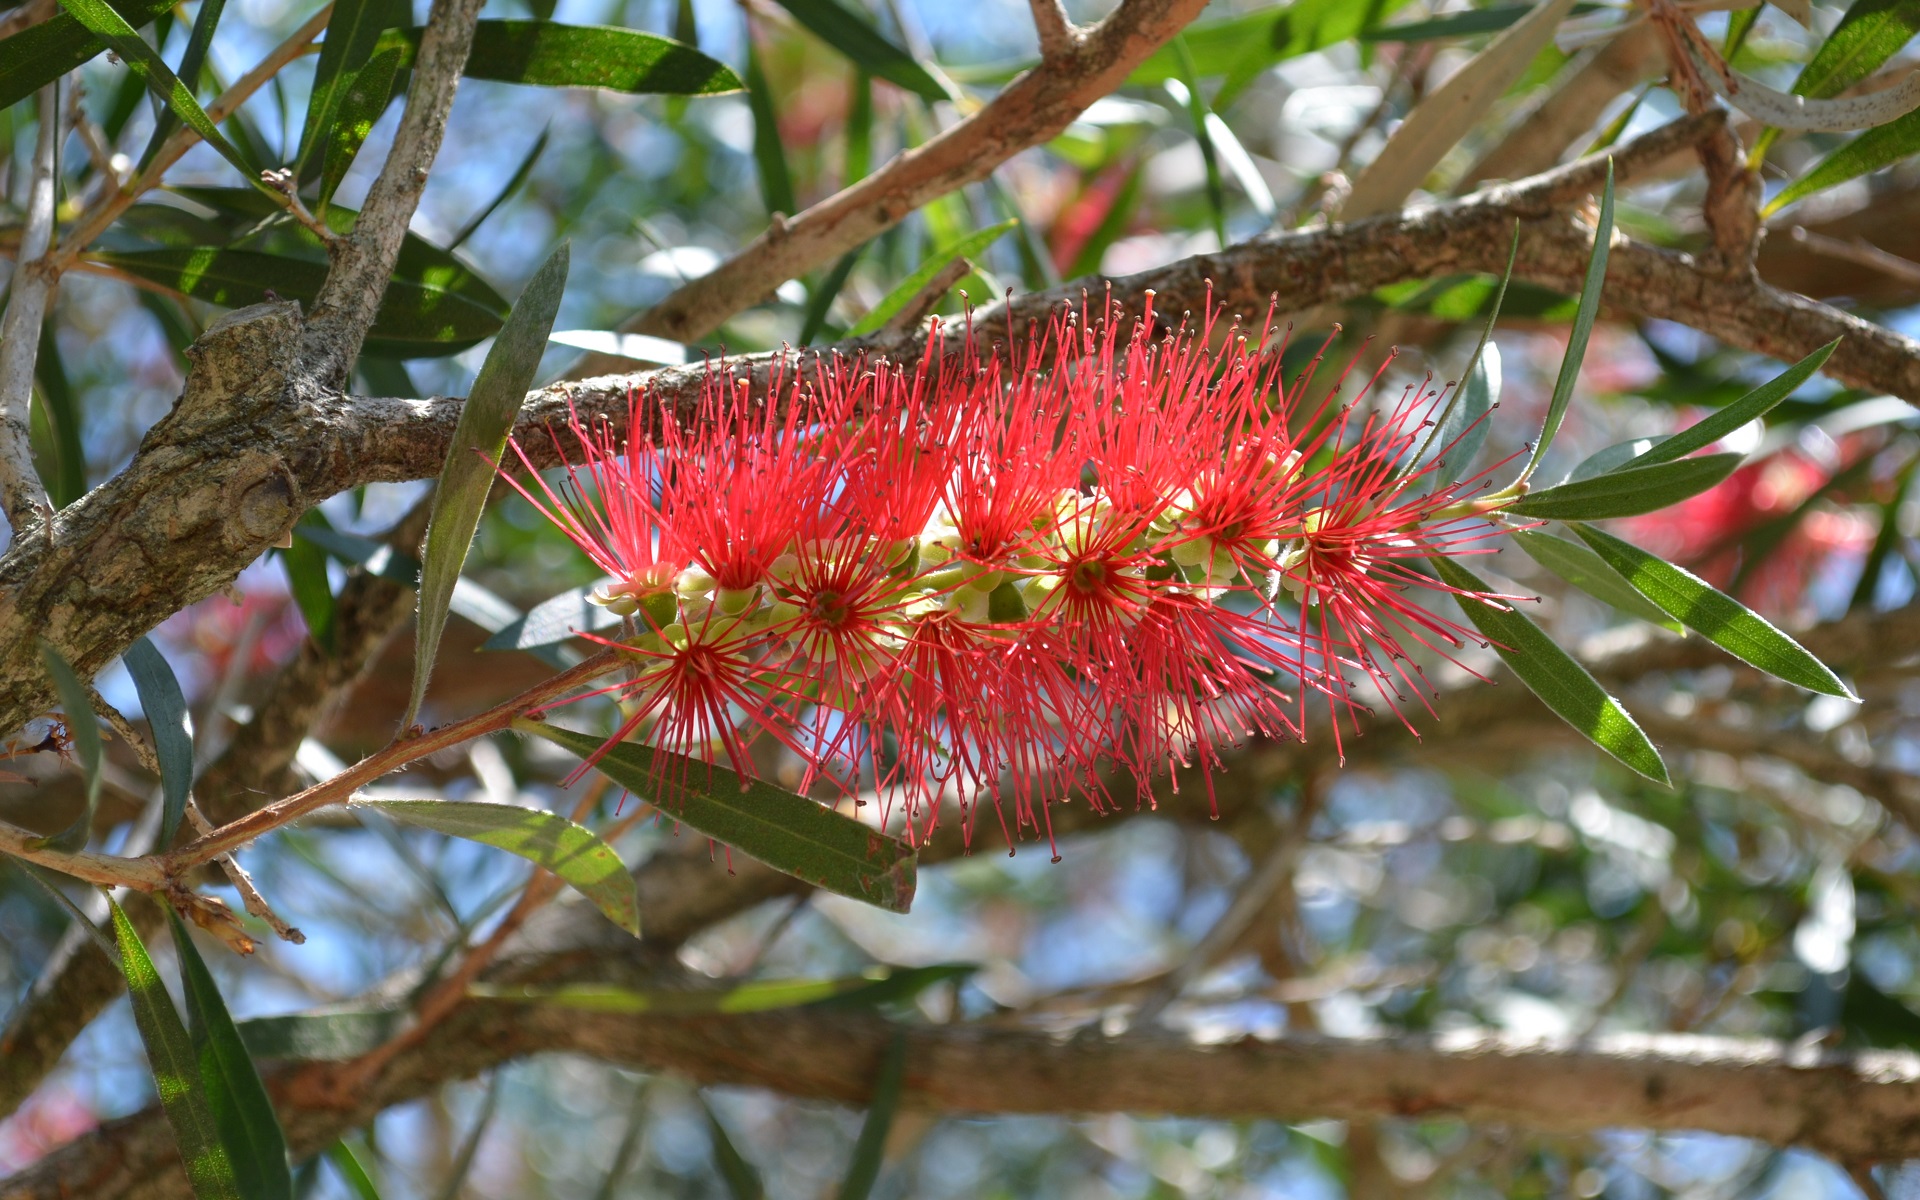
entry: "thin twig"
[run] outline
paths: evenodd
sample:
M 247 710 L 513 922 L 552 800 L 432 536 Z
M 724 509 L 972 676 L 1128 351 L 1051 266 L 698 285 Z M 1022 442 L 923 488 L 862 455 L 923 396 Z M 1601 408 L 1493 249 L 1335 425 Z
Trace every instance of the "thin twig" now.
M 1789 232 L 1790 239 L 1814 253 L 1869 268 L 1908 285 L 1920 287 L 1920 263 L 1886 251 L 1862 238 L 1846 241 L 1811 231 L 1796 223 Z
M 164 142 L 144 172 L 134 180 L 104 194 L 69 231 L 61 247 L 49 261 L 56 274 L 69 269 L 78 255 L 99 238 L 139 197 L 160 184 L 165 172 L 202 139 L 191 128 L 182 125 Z M 208 116 L 216 125 L 226 119 L 259 89 L 267 84 L 289 63 L 307 53 L 315 39 L 325 30 L 332 11 L 332 3 L 326 5 L 205 108 Z
M 232 854 L 225 854 L 215 861 L 239 894 L 247 911 L 267 924 L 281 939 L 294 944 L 304 944 L 306 938 L 302 932 L 288 923 L 275 912 L 259 891 L 249 875 Z M 185 809 L 185 815 L 196 831 L 202 835 L 213 832 L 214 827 L 201 811 L 197 803 L 189 796 Z
M 58 81 L 40 88 L 36 103 L 39 124 L 28 191 L 25 223 L 5 314 L 0 319 L 0 504 L 18 539 L 30 526 L 51 515 L 51 504 L 32 460 L 30 404 L 41 331 L 57 275 L 46 261 L 53 234 L 58 177 L 58 151 L 63 133 Z

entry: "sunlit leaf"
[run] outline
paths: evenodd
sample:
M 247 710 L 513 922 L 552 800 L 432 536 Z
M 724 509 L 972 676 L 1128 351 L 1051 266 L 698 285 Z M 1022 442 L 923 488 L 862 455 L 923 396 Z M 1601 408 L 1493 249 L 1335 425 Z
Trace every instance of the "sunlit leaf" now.
M 334 122 L 326 134 L 318 202 L 324 208 L 346 175 L 365 140 L 393 98 L 403 56 L 398 47 L 380 50 L 355 74 L 351 83 L 342 93 Z
M 754 120 L 753 152 L 763 199 L 768 213 L 794 214 L 798 209 L 770 87 L 762 69 L 759 54 L 750 37 L 747 44 L 746 83 L 750 110 Z
M 898 284 L 876 305 L 849 329 L 848 336 L 855 337 L 874 332 L 907 306 L 940 272 L 956 259 L 970 259 L 982 253 L 994 242 L 1017 226 L 1018 220 L 1010 219 L 974 233 L 954 243 L 930 252 L 918 267 Z
M 1712 444 L 1765 415 L 1787 398 L 1822 366 L 1842 340 L 1836 338 L 1799 361 L 1777 376 L 1691 426 L 1657 442 L 1628 462 L 1627 467 L 1640 467 L 1676 460 Z
M 724 64 L 679 41 L 638 30 L 606 26 L 565 24 L 546 20 L 483 20 L 476 24 L 473 45 L 463 73 L 470 78 L 549 87 L 589 87 L 634 94 L 709 95 L 740 91 L 744 86 L 740 78 Z M 401 66 L 409 66 L 424 31 L 417 26 L 394 31 L 408 48 Z
M 482 646 L 483 650 L 528 650 L 560 644 L 584 632 L 594 632 L 620 625 L 620 618 L 604 606 L 591 603 L 587 598 L 596 584 L 566 590 L 537 604 L 524 615 L 493 634 Z
M 1841 146 L 1779 192 L 1762 210 L 1762 216 L 1769 216 L 1803 198 L 1871 173 L 1920 151 L 1920 111 L 1916 111 L 1869 130 Z
M 1357 220 L 1399 207 L 1425 180 L 1446 154 L 1472 130 L 1550 42 L 1555 29 L 1573 6 L 1573 0 L 1545 0 L 1431 92 L 1422 98 L 1395 130 L 1379 153 L 1353 180 L 1351 192 L 1340 209 L 1342 220 Z
M 1665 561 L 1615 536 L 1578 524 L 1574 531 L 1604 560 L 1656 605 L 1729 653 L 1767 673 L 1814 692 L 1851 699 L 1857 698 L 1827 666 L 1772 624 L 1685 569 Z
M 108 46 L 76 17 L 62 11 L 0 41 L 0 109 L 8 108 L 103 52 Z M 174 8 L 173 0 L 136 0 L 112 5 L 130 28 L 143 28 Z M 134 100 L 138 101 L 139 78 L 130 73 L 128 77 Z M 110 138 L 120 131 L 109 122 L 107 126 Z
M 393 1007 L 373 1007 L 256 1018 L 238 1023 L 237 1032 L 250 1055 L 260 1059 L 343 1061 L 360 1056 L 391 1039 L 410 1020 L 411 1010 Z
M 1717 454 L 1640 467 L 1626 467 L 1529 494 L 1509 507 L 1511 513 L 1543 519 L 1594 520 L 1640 515 L 1664 509 L 1719 484 L 1743 462 L 1742 454 Z
M 397 800 L 357 800 L 355 804 L 369 806 L 397 821 L 507 850 L 553 873 L 593 903 L 613 923 L 637 937 L 640 932 L 637 899 L 633 877 L 612 847 L 591 831 L 562 816 L 541 810 L 486 801 Z
M 148 636 L 136 639 L 122 656 L 134 684 L 149 726 L 152 744 L 160 767 L 162 790 L 162 818 L 157 844 L 161 849 L 171 845 L 179 828 L 192 784 L 194 763 L 189 714 L 183 692 L 170 665 Z
M 410 5 L 403 0 L 336 0 L 317 59 L 297 156 L 302 184 L 319 178 L 330 135 L 347 92 L 363 66 L 371 59 L 384 31 L 409 23 Z
M 1666 784 L 1669 776 L 1658 752 L 1626 710 L 1594 680 L 1593 676 L 1526 616 L 1503 601 L 1486 601 L 1461 595 L 1459 605 L 1517 677 L 1563 720 L 1629 768 L 1659 783 Z M 1450 558 L 1437 556 L 1430 560 L 1444 583 L 1465 593 L 1487 593 L 1493 591 L 1484 581 Z
M 187 46 L 181 57 L 178 75 L 190 93 L 198 92 L 208 50 L 214 33 L 224 13 L 225 0 L 203 0 L 194 21 Z M 180 118 L 170 109 L 162 109 L 139 162 L 139 169 L 144 170 L 166 140 L 178 126 Z
M 118 904 L 108 900 L 119 966 L 126 980 L 135 1023 L 144 1046 L 163 1111 L 168 1119 L 197 1200 L 243 1200 L 233 1163 L 224 1144 L 202 1077 L 197 1050 L 134 926 Z
M 1586 546 L 1536 530 L 1520 530 L 1511 535 L 1518 546 L 1538 564 L 1572 585 L 1622 612 L 1679 633 L 1685 632 L 1682 624 L 1643 596 L 1601 558 Z
M 897 912 L 909 911 L 915 889 L 916 855 L 911 847 L 851 817 L 762 781 L 741 778 L 732 771 L 631 742 L 615 744 L 598 760 L 597 768 L 615 782 L 659 808 L 663 814 L 809 884 Z M 515 730 L 545 738 L 584 759 L 601 751 L 604 739 L 541 722 L 516 721 Z
M 113 49 L 175 116 L 236 167 L 252 183 L 259 185 L 259 167 L 224 137 L 198 103 L 189 87 L 176 77 L 157 53 L 106 0 L 59 0 L 67 12 Z
M 325 1152 L 328 1161 L 340 1175 L 352 1191 L 357 1200 L 383 1200 L 369 1172 L 346 1142 L 342 1140 L 332 1144 Z
M 686 1015 L 706 1013 L 739 1014 L 807 1006 L 862 1008 L 908 999 L 935 983 L 969 976 L 979 969 L 975 964 L 957 963 L 914 968 L 882 967 L 859 976 L 842 978 L 751 980 L 718 990 L 642 989 L 610 984 L 570 984 L 557 987 L 473 985 L 468 993 L 477 997 L 589 1011 L 633 1014 Z
M 239 1035 L 212 976 L 180 918 L 168 913 L 179 964 L 189 1032 L 213 1117 L 231 1164 L 240 1194 L 250 1200 L 292 1200 L 292 1188 L 285 1137 L 274 1108 L 247 1049 Z
M 413 684 L 402 727 L 411 725 L 424 698 L 455 587 L 475 533 L 513 421 L 533 383 L 564 292 L 569 264 L 569 245 L 562 243 L 530 280 L 487 355 L 464 404 L 437 484 L 423 556 Z
M 1567 347 L 1550 401 L 1542 432 L 1523 472 L 1523 478 L 1531 475 L 1547 452 L 1562 422 L 1581 368 L 1601 300 L 1613 228 L 1614 196 L 1614 166 L 1609 159 L 1607 175 L 1599 209 L 1594 242 Z
M 909 54 L 885 38 L 866 15 L 852 11 L 837 0 L 775 0 L 803 26 L 871 75 L 891 82 L 930 101 L 949 99 L 946 88 Z

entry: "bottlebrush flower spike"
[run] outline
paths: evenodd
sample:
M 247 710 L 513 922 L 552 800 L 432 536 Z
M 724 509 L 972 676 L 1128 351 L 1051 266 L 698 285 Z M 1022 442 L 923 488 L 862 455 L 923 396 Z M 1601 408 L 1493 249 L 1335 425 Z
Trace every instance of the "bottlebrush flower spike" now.
M 1007 836 L 1050 833 L 1049 805 L 1077 790 L 1099 809 L 1117 802 L 1112 780 L 1132 778 L 1144 797 L 1157 776 L 1192 765 L 1211 788 L 1222 746 L 1250 737 L 1303 737 L 1309 692 L 1323 695 L 1338 725 L 1378 691 L 1395 711 L 1426 684 L 1402 641 L 1447 655 L 1475 635 L 1424 607 L 1424 594 L 1451 592 L 1414 567 L 1426 555 L 1479 553 L 1499 530 L 1473 501 L 1485 477 L 1436 487 L 1434 467 L 1417 465 L 1435 396 L 1425 383 L 1383 409 L 1368 401 L 1379 371 L 1346 396 L 1353 365 L 1310 402 L 1319 355 L 1287 386 L 1270 316 L 1252 338 L 1213 315 L 1161 329 L 1148 301 L 1148 320 L 1129 322 L 1099 310 L 1064 311 L 1007 355 L 982 356 L 972 330 L 945 356 L 936 320 L 926 356 L 910 371 L 886 362 L 776 360 L 769 395 L 759 400 L 722 363 L 712 366 L 697 412 L 683 422 L 639 392 L 630 403 L 627 441 L 571 421 L 581 458 L 559 487 L 514 484 L 615 580 L 592 598 L 633 619 L 619 645 L 634 658 L 628 678 L 592 694 L 617 695 L 627 715 L 615 739 L 632 737 L 751 773 L 750 742 L 768 736 L 801 762 L 807 783 L 878 793 L 917 842 L 954 802 L 969 840 L 982 802 L 993 802 Z

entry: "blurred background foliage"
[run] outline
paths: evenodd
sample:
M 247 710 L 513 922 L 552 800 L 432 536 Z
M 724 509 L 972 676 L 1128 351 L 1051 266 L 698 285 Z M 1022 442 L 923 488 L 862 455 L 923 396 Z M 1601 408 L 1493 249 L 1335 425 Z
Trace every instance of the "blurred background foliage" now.
M 1920 787 L 1920 674 L 1892 660 L 1855 680 L 1865 706 L 1808 697 L 1725 666 L 1642 681 L 1626 693 L 1638 709 L 1734 731 L 1722 744 L 1677 744 L 1677 787 L 1657 789 L 1571 741 L 1521 746 L 1435 734 L 1428 754 L 1376 760 L 1361 742 L 1346 768 L 1275 781 L 1230 829 L 1166 807 L 1066 841 L 1061 864 L 1033 846 L 929 868 L 910 918 L 826 897 L 774 901 L 702 931 L 677 951 L 681 965 L 716 980 L 846 977 L 877 967 L 966 962 L 975 968 L 886 1003 L 903 1020 L 1011 1022 L 1065 1031 L 1122 1014 L 1203 940 L 1290 821 L 1307 837 L 1287 880 L 1167 1012 L 1170 1022 L 1214 1038 L 1310 1031 L 1340 1036 L 1487 1026 L 1530 1035 L 1630 1028 L 1920 1048 L 1920 848 L 1872 792 Z M 511 297 L 561 238 L 574 262 L 547 373 L 764 230 L 931 137 L 1036 58 L 1028 10 L 1012 0 L 770 3 L 757 0 L 491 0 L 483 16 L 647 30 L 699 48 L 750 88 L 694 97 L 466 80 L 399 275 L 435 290 L 420 322 L 384 313 L 356 386 L 378 396 L 463 394 Z M 1216 0 L 1199 22 L 1055 138 L 731 319 L 697 354 L 829 343 L 863 327 L 915 273 L 967 258 L 940 311 L 1094 274 L 1127 275 L 1315 219 L 1416 104 L 1529 7 L 1439 0 Z M 1721 1137 L 1622 1130 L 1567 1137 L 1437 1118 L 1294 1124 L 1107 1117 L 937 1118 L 906 1112 L 895 1125 L 875 1196 L 1400 1196 L 1843 1197 L 1903 1183 L 1895 1166 L 1868 1177 L 1809 1153 Z M 572 1057 L 523 1060 L 383 1114 L 348 1146 L 384 1198 L 832 1195 L 860 1128 L 859 1113 L 748 1090 L 697 1088 Z M 37 372 L 35 448 L 54 499 L 66 504 L 120 469 L 180 390 L 191 340 L 228 304 L 309 290 L 325 257 L 310 233 L 275 223 L 217 153 L 200 145 L 101 239 L 60 287 Z M 1911 604 L 1920 578 L 1920 414 L 1905 403 L 1816 382 L 1737 440 L 1754 458 L 1723 486 L 1626 531 L 1792 626 Z M 484 928 L 526 878 L 520 860 L 367 816 L 288 831 L 249 854 L 255 878 L 309 941 L 212 961 L 235 1014 L 243 1019 L 347 1001 Z M 1622 10 L 1587 4 L 1442 161 L 1428 182 L 1436 193 L 1534 169 L 1657 126 L 1680 112 L 1657 48 L 1609 32 Z M 360 542 L 300 540 L 159 631 L 207 741 L 228 736 L 273 672 L 324 626 Z M 1911 334 L 1920 328 L 1920 166 L 1895 154 L 1877 168 L 1795 200 L 1771 218 L 1762 276 Z M 1776 369 L 1676 324 L 1603 324 L 1548 477 L 1604 446 L 1691 422 Z M 152 1085 L 124 1002 L 94 1024 L 0 1132 L 0 1173 L 22 1169 L 71 1136 L 149 1103 Z M 1478 275 L 1406 284 L 1351 305 L 1292 316 L 1309 332 L 1342 322 L 1344 348 L 1401 346 L 1388 381 L 1455 377 L 1493 287 Z M 80 70 L 82 132 L 65 145 L 63 217 L 150 144 L 156 110 L 126 67 L 101 56 Z M 516 497 L 499 497 L 484 519 L 468 578 L 521 611 L 594 575 L 573 549 Z M 1563 346 L 1571 299 L 1520 285 L 1497 335 L 1507 380 L 1493 450 L 1511 452 L 1533 433 Z M 505 798 L 566 811 L 565 761 L 530 744 L 480 742 L 381 785 L 388 793 Z M 1816 2 L 1806 26 L 1771 6 L 1699 16 L 1738 70 L 1786 90 L 1841 22 L 1846 5 Z M 409 654 L 402 643 L 304 745 L 295 775 L 317 775 L 382 743 L 403 703 Z M 67 917 L 18 873 L 0 867 L 0 1008 L 22 1001 L 48 964 Z M 475 651 L 492 629 L 457 620 L 442 655 L 430 717 L 472 712 L 549 671 L 528 655 Z M 214 95 L 315 14 L 302 0 L 233 0 L 206 50 L 202 95 Z M 297 163 L 316 55 L 282 69 L 223 128 L 260 163 Z M 1689 156 L 1622 191 L 1620 226 L 1660 246 L 1700 247 L 1701 176 Z M 1605 648 L 1647 632 L 1510 553 L 1498 567 L 1548 599 L 1543 616 L 1563 644 Z M 50 830 L 79 804 L 77 783 L 50 755 L 25 756 L 0 791 L 0 815 Z M 380 536 L 419 498 L 426 485 L 373 486 L 329 501 L 307 520 L 338 535 Z M 14 245 L 35 121 L 23 102 L 0 111 L 0 248 Z M 1775 196 L 1857 137 L 1816 132 L 1767 145 L 1762 179 Z M 149 783 L 115 742 L 98 826 L 111 849 L 145 806 Z M 399 113 L 378 115 L 334 196 L 335 220 L 363 198 Z M 167 6 L 144 36 L 177 64 L 212 0 Z M 628 863 L 708 850 L 649 822 L 616 843 Z M 1519 154 L 1515 133 L 1556 103 L 1578 109 L 1563 141 Z M 338 1153 L 299 1168 L 303 1196 L 356 1195 Z M 1916 5 L 1879 4 L 1908 22 L 1881 70 L 1912 65 Z M 1768 752 L 1775 736 L 1817 749 L 1790 763 Z M 101 688 L 132 711 L 132 686 L 110 672 Z M 821 21 L 855 21 L 860 36 L 820 37 Z M 223 250 L 219 271 L 181 250 Z

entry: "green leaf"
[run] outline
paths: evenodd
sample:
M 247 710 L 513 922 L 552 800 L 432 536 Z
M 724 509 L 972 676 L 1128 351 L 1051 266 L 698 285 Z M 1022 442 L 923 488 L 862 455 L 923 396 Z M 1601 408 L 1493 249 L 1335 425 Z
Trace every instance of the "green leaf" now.
M 628 741 L 608 746 L 596 765 L 601 772 L 636 795 L 649 800 L 670 817 L 812 885 L 897 912 L 909 911 L 915 887 L 916 852 L 904 843 L 825 806 L 761 781 L 744 779 L 729 770 Z M 585 759 L 601 753 L 604 739 L 541 722 L 516 721 L 517 731 L 542 737 Z M 709 785 L 702 791 L 690 781 L 704 775 Z
M 799 23 L 872 76 L 885 79 L 929 101 L 942 101 L 950 98 L 945 87 L 909 54 L 884 37 L 864 14 L 856 13 L 835 0 L 777 0 Z
M 104 42 L 73 16 L 62 11 L 0 42 L 0 109 L 8 108 L 106 50 Z M 143 28 L 174 7 L 173 0 L 123 0 L 112 5 L 130 28 Z M 138 77 L 130 74 L 127 78 L 133 85 L 132 96 L 138 100 Z M 109 138 L 116 137 L 119 131 L 108 123 Z
M 1502 31 L 1514 24 L 1534 8 L 1533 4 L 1506 4 L 1454 13 L 1439 18 L 1378 27 L 1362 32 L 1358 37 L 1361 42 L 1380 43 L 1398 42 L 1405 43 L 1471 36 Z M 1593 5 L 1579 5 L 1575 11 L 1593 9 Z
M 1572 469 L 1565 483 L 1598 477 L 1626 466 L 1664 441 L 1667 435 L 1637 438 L 1607 446 L 1584 459 Z
M 181 920 L 169 910 L 168 915 L 179 963 L 190 1034 L 211 1111 L 232 1166 L 240 1194 L 250 1200 L 292 1200 L 292 1182 L 285 1139 L 277 1114 L 206 965 Z
M 1465 478 L 1490 432 L 1491 419 L 1485 419 L 1498 402 L 1502 384 L 1500 353 L 1491 338 L 1506 297 L 1518 251 L 1519 229 L 1517 222 L 1510 246 L 1509 259 L 1498 286 L 1486 324 L 1468 362 L 1464 383 L 1459 391 L 1451 396 L 1417 458 L 1424 461 L 1433 452 L 1447 460 L 1436 472 L 1438 483 L 1451 484 Z
M 182 56 L 178 74 L 191 94 L 199 89 L 206 57 L 213 35 L 224 12 L 225 0 L 202 0 L 191 31 L 188 44 Z M 161 112 L 139 162 L 138 170 L 144 172 L 162 145 L 178 126 L 180 119 L 168 108 Z
M 237 1026 L 239 1036 L 251 1056 L 261 1059 L 341 1061 L 355 1058 L 388 1041 L 404 1027 L 412 1014 L 405 1008 L 360 1008 L 336 1011 L 294 1014 L 245 1020 Z
M 1836 96 L 1880 68 L 1894 54 L 1901 50 L 1920 30 L 1920 0 L 1855 0 L 1843 18 L 1801 71 L 1792 88 L 1792 93 L 1811 98 L 1827 98 Z
M 1762 216 L 1769 217 L 1783 208 L 1803 198 L 1871 173 L 1920 151 L 1920 109 L 1870 129 L 1840 147 L 1778 193 L 1763 207 Z
M 537 604 L 523 616 L 502 628 L 483 643 L 480 649 L 489 651 L 527 650 L 561 644 L 583 632 L 593 632 L 620 625 L 620 618 L 604 606 L 591 603 L 587 598 L 594 585 L 570 589 Z
M 1529 478 L 1545 455 L 1565 416 L 1598 312 L 1606 272 L 1613 226 L 1614 198 L 1614 166 L 1609 158 L 1607 176 L 1601 200 L 1594 243 L 1567 347 L 1550 401 L 1542 432 L 1521 477 Z
M 334 648 L 336 602 L 328 575 L 326 551 L 309 538 L 295 537 L 288 546 L 282 547 L 278 551 L 288 576 L 289 589 L 315 643 L 328 651 Z M 304 516 L 299 524 L 331 529 L 324 516 L 316 508 Z
M 867 1200 L 883 1163 L 887 1137 L 897 1110 L 903 1088 L 906 1052 L 905 1032 L 896 1028 L 891 1038 L 877 1077 L 869 1110 L 856 1143 L 839 1194 L 840 1200 Z
M 569 246 L 562 242 L 530 280 L 489 351 L 464 404 L 437 484 L 423 556 L 413 684 L 402 728 L 412 725 L 423 701 L 454 590 L 486 502 L 512 424 L 533 382 L 564 292 L 569 263 Z
M 803 347 L 811 345 L 825 326 L 828 313 L 834 300 L 842 289 L 859 257 L 870 242 L 861 245 L 841 256 L 823 279 L 809 289 L 807 307 L 803 316 L 802 327 L 796 344 Z
M 357 74 L 373 55 L 384 30 L 408 24 L 411 6 L 403 0 L 336 0 L 315 69 L 298 152 L 299 178 L 304 185 L 320 176 L 329 133 L 334 129 L 342 103 Z
M 910 303 L 947 265 L 956 259 L 974 257 L 1019 224 L 1017 219 L 1009 219 L 970 235 L 928 254 L 917 268 L 890 291 L 880 302 L 849 329 L 848 337 L 856 337 L 875 332 Z
M 1608 564 L 1655 604 L 1730 654 L 1771 675 L 1817 693 L 1857 699 L 1829 668 L 1774 625 L 1691 573 L 1608 533 L 1577 524 L 1574 531 Z
M 325 1152 L 327 1159 L 350 1188 L 357 1200 L 381 1200 L 379 1191 L 368 1171 L 343 1139 L 332 1144 Z
M 690 991 L 682 988 L 647 990 L 608 984 L 573 984 L 550 988 L 473 985 L 468 994 L 482 998 L 607 1013 L 688 1015 L 710 1013 L 734 1015 L 797 1007 L 874 1008 L 885 1002 L 909 999 L 927 987 L 944 980 L 967 977 L 979 970 L 975 963 L 954 963 L 915 968 L 878 968 L 859 976 L 824 979 L 754 980 L 724 990 Z
M 65 829 L 45 839 L 44 845 L 63 850 L 75 850 L 84 846 L 90 837 L 92 822 L 99 795 L 102 742 L 97 719 L 84 682 L 57 648 L 43 638 L 39 643 L 42 662 L 54 684 L 56 695 L 65 713 L 65 722 L 75 758 L 80 765 L 85 782 L 85 805 L 81 814 Z
M 180 824 L 193 779 L 193 746 L 188 709 L 177 678 L 166 659 L 147 636 L 140 637 L 123 653 L 123 660 L 133 680 L 150 729 L 151 740 L 160 766 L 163 801 L 162 818 L 157 846 L 163 849 L 172 845 Z
M 386 290 L 366 345 L 366 352 L 394 357 L 443 357 L 462 351 L 499 331 L 507 305 L 487 283 L 443 251 L 420 243 L 404 250 Z M 95 251 L 85 257 L 194 298 L 231 308 L 265 302 L 269 292 L 310 305 L 326 276 L 326 263 L 287 255 L 203 245 L 149 250 Z M 327 212 L 330 220 L 343 211 L 335 207 Z
M 253 185 L 261 187 L 259 167 L 228 142 L 197 102 L 190 89 L 175 76 L 156 51 L 143 40 L 125 18 L 104 0 L 59 0 L 67 12 L 110 46 L 165 104 L 170 112 L 236 167 Z
M 52 470 L 42 470 L 50 500 L 56 508 L 63 508 L 85 495 L 87 462 L 80 432 L 83 424 L 81 404 L 66 371 L 55 334 L 56 323 L 51 319 L 42 322 L 39 351 L 35 361 L 36 405 L 47 421 L 54 461 Z
M 1719 484 L 1742 463 L 1744 455 L 1718 454 L 1641 467 L 1623 467 L 1595 477 L 1572 481 L 1527 495 L 1505 510 L 1513 514 L 1543 519 L 1594 520 L 1638 515 L 1661 510 Z
M 697 1093 L 708 1124 L 715 1167 L 733 1200 L 763 1200 L 765 1192 L 759 1172 L 736 1146 L 704 1096 Z
M 378 52 L 358 71 L 340 97 L 335 120 L 326 133 L 318 203 L 324 210 L 347 173 L 365 140 L 392 100 L 404 53 L 400 48 L 388 48 Z
M 746 81 L 750 109 L 754 122 L 753 153 L 764 203 L 769 213 L 794 214 L 798 209 L 770 88 L 762 68 L 758 52 L 750 36 L 747 40 Z
M 1624 765 L 1663 785 L 1670 781 L 1660 755 L 1619 701 L 1606 692 L 1584 667 L 1562 649 L 1530 619 L 1502 601 L 1487 601 L 1464 595 L 1455 597 L 1471 622 L 1493 642 L 1495 650 L 1512 671 L 1558 716 Z M 1444 583 L 1466 593 L 1488 593 L 1492 588 L 1466 568 L 1442 555 L 1430 560 Z
M 1355 0 L 1295 0 L 1234 17 L 1196 24 L 1183 31 L 1200 76 L 1255 76 L 1277 62 L 1330 47 L 1359 35 L 1374 22 L 1405 6 L 1406 0 L 1384 0 L 1380 3 L 1362 3 Z M 1180 62 L 1172 47 L 1163 45 L 1139 65 L 1127 79 L 1132 84 L 1153 84 L 1180 77 Z M 1213 103 L 1222 107 L 1229 101 L 1217 94 Z
M 1577 588 L 1625 613 L 1679 633 L 1684 633 L 1684 626 L 1644 597 L 1595 553 L 1583 545 L 1536 530 L 1520 530 L 1512 534 L 1515 543 L 1534 561 Z
M 1780 374 L 1688 428 L 1660 441 L 1630 461 L 1626 466 L 1639 467 L 1676 460 L 1714 443 L 1766 414 L 1783 401 L 1822 366 L 1842 340 L 1836 338 L 1799 361 Z
M 462 245 L 496 210 L 522 187 L 548 144 L 551 130 L 551 125 L 544 128 L 507 182 L 492 199 L 464 224 L 449 243 L 447 248 L 450 252 Z
M 741 91 L 744 83 L 730 68 L 692 47 L 665 37 L 624 28 L 562 24 L 549 21 L 482 20 L 476 24 L 473 48 L 465 68 L 466 77 L 540 86 L 601 88 L 632 94 L 709 95 Z M 410 30 L 409 35 L 417 41 L 420 30 Z
M 553 873 L 593 903 L 616 925 L 637 937 L 641 934 L 634 879 L 611 846 L 591 831 L 562 816 L 538 809 L 476 801 L 418 800 L 358 800 L 353 803 L 371 807 L 400 822 L 507 850 Z
M 118 904 L 108 899 L 120 968 L 126 979 L 135 1022 L 145 1048 L 162 1108 L 168 1119 L 197 1200 L 241 1200 L 234 1165 L 222 1143 L 220 1128 L 210 1105 L 195 1047 L 135 928 Z

